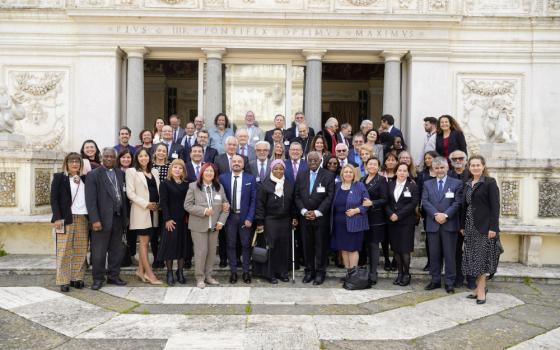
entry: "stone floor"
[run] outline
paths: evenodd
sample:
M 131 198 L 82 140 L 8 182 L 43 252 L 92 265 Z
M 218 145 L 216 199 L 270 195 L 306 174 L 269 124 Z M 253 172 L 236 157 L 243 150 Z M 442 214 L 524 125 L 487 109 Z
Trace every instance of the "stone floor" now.
M 428 292 L 423 289 L 426 283 L 425 275 L 415 274 L 411 286 L 395 287 L 389 278 L 382 278 L 373 289 L 349 292 L 341 288 L 337 278 L 331 276 L 321 288 L 302 284 L 299 277 L 295 283 L 281 283 L 275 286 L 256 278 L 251 285 L 241 284 L 229 285 L 225 272 L 216 274 L 222 285 L 201 290 L 193 287 L 192 270 L 187 273 L 188 282 L 185 286 L 157 287 L 146 285 L 125 273 L 122 277 L 129 282 L 125 287 L 106 286 L 96 293 L 88 288 L 63 294 L 55 287 L 50 258 L 0 257 L 0 349 L 287 349 L 514 349 L 518 350 L 541 349 L 560 349 L 560 287 L 555 276 L 558 270 L 551 268 L 541 272 L 502 265 L 502 271 L 508 271 L 519 280 L 499 279 L 490 282 L 487 303 L 481 306 L 464 297 L 470 292 L 465 288 L 458 288 L 455 294 L 449 295 L 442 289 Z M 527 271 L 533 273 L 534 278 L 527 276 Z

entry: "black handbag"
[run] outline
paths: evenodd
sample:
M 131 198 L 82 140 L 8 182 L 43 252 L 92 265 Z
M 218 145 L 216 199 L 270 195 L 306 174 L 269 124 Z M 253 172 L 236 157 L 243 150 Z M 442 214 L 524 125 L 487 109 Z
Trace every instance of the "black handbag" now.
M 343 287 L 348 290 L 356 290 L 367 289 L 371 287 L 369 280 L 369 274 L 367 266 L 359 266 L 352 269 L 348 274 L 345 280 Z
M 260 241 L 264 241 L 263 247 L 259 245 L 257 241 L 257 237 L 262 234 L 264 239 L 264 233 L 255 233 L 253 239 L 252 243 L 252 247 L 253 247 L 251 256 L 252 260 L 253 261 L 257 263 L 266 263 L 268 260 L 268 248 L 266 245 L 266 239 L 258 240 Z

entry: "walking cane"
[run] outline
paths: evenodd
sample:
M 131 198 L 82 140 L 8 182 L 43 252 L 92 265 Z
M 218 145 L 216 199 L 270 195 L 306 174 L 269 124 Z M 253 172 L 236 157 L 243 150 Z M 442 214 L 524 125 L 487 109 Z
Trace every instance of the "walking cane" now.
M 292 283 L 295 284 L 295 238 L 294 229 L 292 226 L 292 232 L 291 230 L 292 236 Z

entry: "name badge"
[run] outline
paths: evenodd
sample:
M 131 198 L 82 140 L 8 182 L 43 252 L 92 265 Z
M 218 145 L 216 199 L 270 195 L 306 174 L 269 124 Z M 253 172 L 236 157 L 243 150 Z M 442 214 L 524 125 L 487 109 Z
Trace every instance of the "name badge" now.
M 325 187 L 321 186 L 318 186 L 316 190 L 318 194 L 319 193 L 324 193 L 326 192 Z
M 290 142 L 288 141 L 284 141 L 284 145 L 288 146 L 289 144 L 290 146 Z
M 258 141 L 259 140 L 259 136 L 255 136 L 254 135 L 253 140 Z
M 403 194 L 404 197 L 410 198 L 411 196 L 411 192 L 409 191 L 405 191 Z
M 257 176 L 256 179 L 257 182 L 260 182 L 261 181 L 260 177 Z
M 454 197 L 454 193 L 450 191 L 450 190 L 449 188 L 448 192 L 445 193 L 445 198 L 448 198 L 453 199 Z
M 123 192 L 126 192 L 126 185 L 123 185 Z
M 216 200 L 221 200 L 221 195 L 217 194 L 214 196 L 215 201 Z
M 172 155 L 173 160 L 174 159 L 177 159 L 178 157 L 178 155 L 175 151 Z

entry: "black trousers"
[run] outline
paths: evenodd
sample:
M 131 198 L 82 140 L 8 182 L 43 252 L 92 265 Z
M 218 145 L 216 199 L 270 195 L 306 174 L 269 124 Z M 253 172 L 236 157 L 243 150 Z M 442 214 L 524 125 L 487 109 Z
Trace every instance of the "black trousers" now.
M 230 268 L 230 272 L 237 272 L 238 245 L 240 244 L 242 248 L 242 258 L 243 272 L 248 273 L 250 269 L 251 241 L 252 237 L 252 229 L 250 228 L 244 227 L 244 222 L 241 221 L 240 214 L 230 213 L 225 227 L 227 243 L 227 255 Z
M 429 247 L 430 257 L 430 274 L 433 283 L 440 284 L 441 282 L 441 266 L 442 256 L 445 263 L 445 285 L 450 286 L 454 285 L 456 274 L 456 258 L 455 260 L 458 232 L 452 231 L 446 231 L 440 228 L 440 230 L 436 232 L 427 232 L 427 239 Z
M 300 217 L 304 258 L 305 262 L 305 273 L 318 274 L 325 274 L 328 255 L 328 249 L 330 240 L 328 226 L 328 219 L 323 216 L 313 221 L 306 220 L 304 217 Z
M 125 249 L 122 240 L 122 217 L 114 215 L 113 218 L 113 223 L 112 227 L 103 227 L 103 231 L 93 231 L 91 235 L 91 252 L 92 274 L 94 281 L 104 281 L 106 275 L 112 279 L 118 278 L 120 273 L 120 265 L 124 255 Z M 106 267 L 107 260 L 107 269 Z

